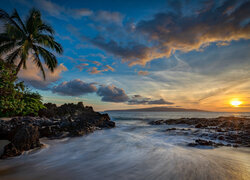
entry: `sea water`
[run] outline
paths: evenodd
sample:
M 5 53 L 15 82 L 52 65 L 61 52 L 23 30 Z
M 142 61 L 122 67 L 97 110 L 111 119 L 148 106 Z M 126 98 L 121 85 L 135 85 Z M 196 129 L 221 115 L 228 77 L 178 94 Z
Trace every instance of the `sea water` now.
M 116 128 L 104 130 L 100 130 L 86 136 L 74 138 L 68 138 L 56 140 L 41 139 L 46 146 L 42 149 L 29 151 L 18 157 L 0 160 L 0 180 L 59 179 L 65 180 L 72 179 L 84 179 L 88 180 L 97 179 L 112 179 L 116 180 L 129 179 L 144 180 L 191 179 L 204 180 L 208 179 L 215 180 L 219 179 L 228 180 L 243 179 L 250 180 L 250 148 L 235 148 L 227 147 L 204 149 L 189 147 L 186 144 L 194 141 L 193 137 L 177 135 L 171 136 L 167 135 L 165 131 L 167 125 L 154 126 L 148 124 L 149 121 L 163 119 L 189 117 L 196 117 L 205 118 L 223 116 L 250 116 L 250 113 L 218 113 L 196 112 L 110 112 L 109 114 L 116 123 Z

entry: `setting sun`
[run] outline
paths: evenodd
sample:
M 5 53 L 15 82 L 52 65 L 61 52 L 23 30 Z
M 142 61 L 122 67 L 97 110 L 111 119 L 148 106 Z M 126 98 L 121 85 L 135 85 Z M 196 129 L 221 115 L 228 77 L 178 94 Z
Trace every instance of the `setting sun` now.
M 232 106 L 237 107 L 242 104 L 242 102 L 238 100 L 234 100 L 230 102 Z

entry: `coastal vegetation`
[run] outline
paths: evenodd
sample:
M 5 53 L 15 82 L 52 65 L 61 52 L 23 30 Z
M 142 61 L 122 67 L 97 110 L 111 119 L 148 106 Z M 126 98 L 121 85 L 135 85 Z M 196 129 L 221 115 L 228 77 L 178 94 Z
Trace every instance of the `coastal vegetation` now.
M 42 99 L 41 95 L 35 92 L 31 92 L 24 84 L 25 83 L 19 81 L 17 76 L 21 68 L 26 69 L 27 60 L 35 63 L 37 67 L 41 70 L 44 80 L 46 79 L 46 76 L 42 61 L 43 60 L 45 64 L 52 73 L 57 66 L 57 58 L 50 50 L 54 51 L 59 54 L 62 54 L 63 50 L 62 46 L 54 40 L 54 31 L 51 26 L 42 20 L 40 11 L 36 9 L 31 9 L 25 21 L 22 20 L 16 10 L 10 15 L 0 8 L 0 19 L 4 26 L 4 30 L 0 34 L 0 57 L 3 57 L 0 61 L 0 117 L 6 117 L 28 115 L 38 115 L 38 110 L 45 108 L 42 103 Z
M 44 108 L 41 95 L 35 92 L 31 92 L 24 84 L 23 82 L 19 82 L 15 71 L 15 66 L 12 64 L 7 63 L 0 59 L 0 117 L 6 117 L 27 115 L 31 115 L 33 116 L 38 115 L 38 111 L 43 108 Z

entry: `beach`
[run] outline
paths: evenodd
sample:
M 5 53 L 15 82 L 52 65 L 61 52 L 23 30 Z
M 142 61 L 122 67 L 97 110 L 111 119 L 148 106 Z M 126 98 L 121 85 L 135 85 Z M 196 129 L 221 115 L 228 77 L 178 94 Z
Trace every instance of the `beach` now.
M 52 140 L 46 139 L 41 139 L 41 142 L 46 145 L 40 149 L 26 152 L 21 156 L 0 161 L 0 178 L 4 180 L 15 179 L 57 179 L 61 178 L 66 179 L 143 179 L 249 179 L 250 175 L 250 149 L 247 147 L 233 147 L 221 146 L 217 147 L 211 146 L 188 146 L 189 143 L 193 143 L 197 137 L 193 135 L 188 135 L 175 133 L 169 134 L 166 130 L 174 125 L 151 125 L 150 122 L 162 119 L 177 119 L 185 117 L 197 117 L 201 118 L 208 117 L 213 118 L 221 116 L 232 116 L 232 113 L 209 113 L 195 112 L 183 113 L 179 112 L 151 113 L 123 113 L 119 113 L 109 113 L 111 120 L 116 123 L 116 128 L 111 129 L 99 130 L 85 136 L 73 138 L 67 138 Z M 249 114 L 237 114 L 237 116 L 247 115 Z

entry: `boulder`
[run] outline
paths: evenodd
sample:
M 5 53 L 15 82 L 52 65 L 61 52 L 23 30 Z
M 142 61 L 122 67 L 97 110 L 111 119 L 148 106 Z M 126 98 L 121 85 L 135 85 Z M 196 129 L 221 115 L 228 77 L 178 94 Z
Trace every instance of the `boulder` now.
M 41 144 L 39 140 L 39 134 L 38 127 L 37 127 L 30 125 L 26 125 L 24 126 L 23 126 L 19 129 L 16 132 L 12 138 L 10 143 L 4 147 L 4 151 L 1 157 L 2 158 L 4 158 L 16 156 L 22 154 L 23 151 L 26 151 L 34 148 L 41 147 Z

